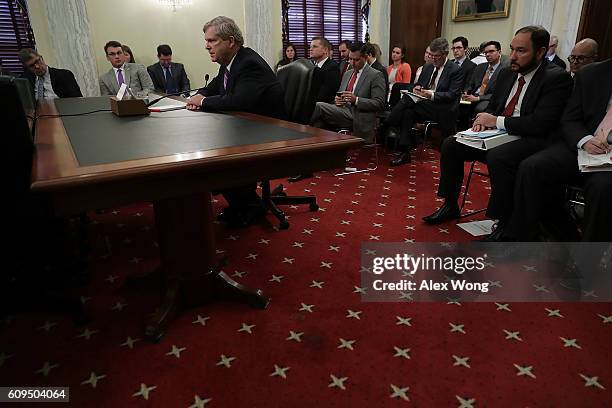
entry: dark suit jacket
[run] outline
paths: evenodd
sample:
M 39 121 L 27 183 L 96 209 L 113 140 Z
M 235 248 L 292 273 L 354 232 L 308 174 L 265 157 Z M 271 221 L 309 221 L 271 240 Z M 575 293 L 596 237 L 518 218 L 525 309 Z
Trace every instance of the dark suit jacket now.
M 466 58 L 460 67 L 463 77 L 463 81 L 461 89 L 466 90 L 469 82 L 477 65 L 468 58 L 466 56 Z
M 79 86 L 73 74 L 70 70 L 53 68 L 49 67 L 50 78 L 53 90 L 56 95 L 61 98 L 74 97 L 83 97 Z M 35 93 L 36 76 L 26 69 L 22 77 L 26 78 L 29 80 L 33 97 L 34 97 Z
M 605 116 L 609 99 L 612 92 L 612 58 L 598 63 L 592 63 L 579 70 L 575 77 L 575 87 L 561 120 L 561 130 L 565 140 L 570 148 L 575 152 L 578 143 L 584 136 L 593 135 L 599 124 Z
M 353 69 L 347 60 L 341 60 L 339 63 L 340 79 L 341 79 L 345 72 L 351 69 Z
M 241 46 L 232 64 L 226 90 L 224 86 L 224 73 L 226 69 L 226 65 L 221 65 L 217 76 L 210 82 L 206 88 L 201 89 L 198 93 L 206 96 L 201 107 L 206 111 L 243 111 L 281 119 L 285 117 L 284 92 L 282 87 L 269 65 L 252 49 Z
M 445 65 L 440 78 L 439 79 L 437 88 L 434 93 L 434 97 L 433 102 L 451 104 L 458 103 L 462 90 L 463 74 L 459 67 L 455 63 L 450 60 L 448 60 Z M 428 63 L 423 66 L 417 85 L 424 87 L 428 86 L 434 71 L 434 64 Z
M 558 65 L 560 67 L 564 70 L 566 69 L 566 63 L 560 58 L 555 53 L 555 56 L 551 62 L 554 64 Z
M 479 89 L 482 83 L 485 74 L 489 66 L 488 62 L 476 65 L 476 67 L 472 75 L 465 88 L 466 91 L 470 94 L 475 94 Z M 490 100 L 493 93 L 499 72 L 506 66 L 502 61 L 496 69 L 493 74 L 490 78 L 486 89 L 483 95 L 479 95 L 480 101 L 486 101 Z
M 386 67 L 381 64 L 377 59 L 371 66 L 375 69 L 383 73 L 383 75 L 385 82 L 385 86 L 387 90 L 389 89 L 388 80 L 388 75 Z
M 183 65 L 184 64 L 172 62 L 171 67 L 172 76 L 175 80 L 177 85 L 177 91 L 188 91 L 190 88 L 190 83 Z M 166 93 L 166 82 L 161 64 L 160 63 L 156 63 L 147 67 L 147 70 L 152 80 L 156 91 Z
M 562 70 L 557 66 L 544 59 L 531 81 L 523 98 L 519 117 L 509 117 L 505 119 L 505 126 L 509 133 L 523 137 L 546 138 L 558 125 L 566 103 L 571 94 L 573 83 L 570 74 Z M 495 88 L 486 112 L 498 116 L 504 111 L 506 102 L 518 75 L 506 66 L 500 71 Z
M 314 98 L 314 102 L 321 102 L 334 103 L 334 97 L 340 85 L 340 73 L 339 64 L 330 58 L 328 58 L 321 68 L 315 67 L 312 80 L 312 93 Z

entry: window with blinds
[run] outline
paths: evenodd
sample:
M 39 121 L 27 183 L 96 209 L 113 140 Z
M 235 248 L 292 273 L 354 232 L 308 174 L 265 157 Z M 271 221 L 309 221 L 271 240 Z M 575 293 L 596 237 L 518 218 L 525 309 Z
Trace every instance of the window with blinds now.
M 28 16 L 25 0 L 0 0 L 0 58 L 3 70 L 9 70 L 14 74 L 18 74 L 22 73 L 24 68 L 18 58 L 18 51 L 23 48 L 35 48 L 34 37 Z
M 360 0 L 283 0 L 283 43 L 285 47 L 288 42 L 295 44 L 298 57 L 304 57 L 308 58 L 311 39 L 316 36 L 325 36 L 333 45 L 334 57 L 338 58 L 337 46 L 341 40 L 363 41 L 363 20 Z

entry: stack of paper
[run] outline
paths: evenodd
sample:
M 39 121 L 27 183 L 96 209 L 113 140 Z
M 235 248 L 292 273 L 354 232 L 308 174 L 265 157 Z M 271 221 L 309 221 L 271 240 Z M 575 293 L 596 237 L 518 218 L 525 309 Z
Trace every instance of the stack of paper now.
M 481 150 L 488 150 L 503 144 L 520 139 L 520 136 L 509 135 L 505 130 L 494 129 L 477 132 L 468 129 L 458 133 L 454 136 L 458 142 Z
M 587 152 L 579 148 L 578 153 L 578 164 L 580 172 L 591 172 L 608 171 L 612 171 L 612 152 L 606 154 L 594 155 Z

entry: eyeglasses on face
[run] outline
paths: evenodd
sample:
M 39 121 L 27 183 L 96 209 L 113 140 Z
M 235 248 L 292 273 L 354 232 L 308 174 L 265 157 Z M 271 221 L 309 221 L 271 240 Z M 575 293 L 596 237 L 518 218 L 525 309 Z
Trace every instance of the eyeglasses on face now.
M 114 52 L 107 53 L 108 56 L 111 57 L 119 56 L 123 55 L 123 52 L 121 51 L 117 51 L 116 53 Z
M 443 57 L 443 54 L 438 54 L 430 53 L 429 56 L 431 59 L 437 60 Z
M 594 57 L 595 56 L 576 55 L 571 55 L 567 58 L 570 63 L 582 63 L 589 59 L 593 59 Z
M 495 49 L 494 49 L 492 50 L 485 50 L 484 53 L 485 55 L 494 53 L 500 51 Z

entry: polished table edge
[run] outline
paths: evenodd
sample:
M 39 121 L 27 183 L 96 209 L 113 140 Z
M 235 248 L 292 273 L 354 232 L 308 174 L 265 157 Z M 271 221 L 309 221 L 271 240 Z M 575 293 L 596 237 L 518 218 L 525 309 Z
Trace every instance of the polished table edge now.
M 228 161 L 236 164 L 282 156 L 333 150 L 342 150 L 346 151 L 363 143 L 363 139 L 281 120 L 243 112 L 230 113 L 237 117 L 308 133 L 309 137 L 298 139 L 184 153 L 92 166 L 79 166 L 61 118 L 41 118 L 37 120 L 36 138 L 35 142 L 36 148 L 33 162 L 32 191 L 49 192 L 64 189 L 130 179 L 183 171 L 212 169 L 226 165 Z M 38 115 L 57 115 L 58 111 L 53 100 L 41 102 L 37 111 Z

